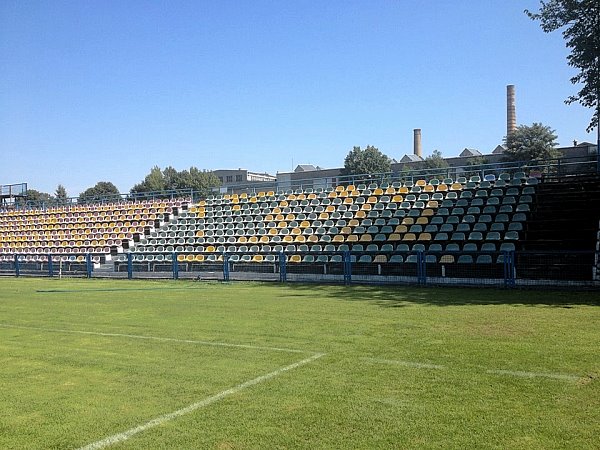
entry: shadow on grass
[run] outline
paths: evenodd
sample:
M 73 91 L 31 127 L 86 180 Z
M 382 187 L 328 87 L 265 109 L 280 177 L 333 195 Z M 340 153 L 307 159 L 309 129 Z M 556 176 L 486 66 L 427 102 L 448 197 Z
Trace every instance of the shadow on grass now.
M 412 304 L 424 304 L 434 306 L 497 305 L 532 306 L 542 306 L 562 308 L 569 308 L 580 305 L 595 306 L 600 306 L 600 291 L 533 290 L 508 289 L 465 287 L 438 287 L 353 285 L 349 286 L 290 283 L 284 286 L 288 291 L 287 296 L 317 296 L 322 298 L 347 301 L 364 301 L 373 302 L 382 307 L 394 308 L 410 306 Z

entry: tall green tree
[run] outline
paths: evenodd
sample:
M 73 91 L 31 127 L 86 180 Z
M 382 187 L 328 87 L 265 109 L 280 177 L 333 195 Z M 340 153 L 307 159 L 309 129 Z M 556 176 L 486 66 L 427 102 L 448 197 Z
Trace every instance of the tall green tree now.
M 482 169 L 484 165 L 488 164 L 490 162 L 483 156 L 476 156 L 469 158 L 465 165 L 469 168 L 465 172 L 465 176 L 478 175 Z
M 141 183 L 136 184 L 131 190 L 131 194 L 137 194 L 182 189 L 192 189 L 197 192 L 201 196 L 208 196 L 212 191 L 212 189 L 220 185 L 220 181 L 213 172 L 201 170 L 193 166 L 188 170 L 178 171 L 174 168 L 170 166 L 162 170 L 156 165 Z
M 507 148 L 504 152 L 505 159 L 512 161 L 542 161 L 559 157 L 561 153 L 556 150 L 557 145 L 555 131 L 549 127 L 545 126 L 540 123 L 535 123 L 531 126 L 521 125 L 512 133 L 505 138 L 504 141 Z
M 368 145 L 363 151 L 359 146 L 355 146 L 347 155 L 344 162 L 344 167 L 342 170 L 342 175 L 358 175 L 363 174 L 386 173 L 391 171 L 391 159 L 387 156 L 380 152 L 378 148 Z
M 428 169 L 442 169 L 448 167 L 448 163 L 443 157 L 439 150 L 434 150 L 431 155 L 425 158 L 423 162 L 423 168 Z
M 65 187 L 61 184 L 59 184 L 55 192 L 55 198 L 57 202 L 61 204 L 65 204 L 67 201 L 68 195 Z
M 100 181 L 94 186 L 87 189 L 79 195 L 79 201 L 81 202 L 86 200 L 86 199 L 90 200 L 96 198 L 110 196 L 119 195 L 119 190 L 112 182 Z
M 524 11 L 532 20 L 539 20 L 542 30 L 547 33 L 561 29 L 567 46 L 571 52 L 567 57 L 568 64 L 580 71 L 571 79 L 571 83 L 581 86 L 580 91 L 566 100 L 567 104 L 578 102 L 585 107 L 596 108 L 587 129 L 588 132 L 598 125 L 600 110 L 600 0 L 549 0 L 540 2 L 539 12 Z M 600 138 L 600 126 L 598 132 Z
M 27 201 L 38 202 L 47 202 L 51 200 L 52 196 L 48 193 L 38 191 L 34 189 L 28 189 L 26 195 L 26 199 Z

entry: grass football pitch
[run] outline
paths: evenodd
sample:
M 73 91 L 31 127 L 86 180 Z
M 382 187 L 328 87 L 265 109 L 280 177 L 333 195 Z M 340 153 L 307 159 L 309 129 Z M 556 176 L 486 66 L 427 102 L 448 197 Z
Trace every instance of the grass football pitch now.
M 0 449 L 213 449 L 480 448 L 499 449 L 600 448 L 600 293 L 478 289 L 240 283 L 215 283 L 159 281 L 23 279 L 0 278 Z

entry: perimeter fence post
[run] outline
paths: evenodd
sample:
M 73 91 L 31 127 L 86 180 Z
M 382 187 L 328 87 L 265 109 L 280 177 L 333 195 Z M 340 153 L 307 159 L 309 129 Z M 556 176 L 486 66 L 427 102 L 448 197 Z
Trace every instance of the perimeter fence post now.
M 287 271 L 286 256 L 283 252 L 279 252 L 279 260 L 280 278 L 280 282 L 287 282 Z
M 86 270 L 87 278 L 92 278 L 93 267 L 92 262 L 91 255 L 92 254 L 88 253 L 86 255 Z
M 504 263 L 503 265 L 504 273 L 504 281 L 505 287 L 515 287 L 515 272 L 514 255 L 514 251 L 502 251 Z
M 53 277 L 54 275 L 53 262 L 52 255 L 50 254 L 48 254 L 48 273 L 49 277 Z
M 417 253 L 417 270 L 418 284 L 421 285 L 425 285 L 427 280 L 426 279 L 426 267 L 424 253 L 423 251 L 419 250 Z
M 223 255 L 223 281 L 227 281 L 226 282 L 230 280 L 229 256 L 228 254 L 224 252 Z
M 20 276 L 20 269 L 19 264 L 18 255 L 15 255 L 14 259 L 15 271 L 15 276 L 18 277 Z
M 344 251 L 343 254 L 343 258 L 344 280 L 344 284 L 348 285 L 351 284 L 352 280 L 352 264 L 351 255 L 350 251 Z
M 132 265 L 133 259 L 133 255 L 130 251 L 128 254 L 127 252 L 127 277 L 128 279 L 132 279 L 133 271 L 133 263 Z
M 173 252 L 172 257 L 172 265 L 173 279 L 175 280 L 179 279 L 179 265 L 178 256 L 177 252 Z

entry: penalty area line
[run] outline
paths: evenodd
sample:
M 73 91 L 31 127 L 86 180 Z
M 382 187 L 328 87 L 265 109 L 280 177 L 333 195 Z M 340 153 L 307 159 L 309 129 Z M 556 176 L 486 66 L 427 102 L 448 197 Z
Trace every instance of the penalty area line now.
M 281 374 L 312 362 L 326 354 L 318 353 L 307 358 L 274 371 L 237 385 L 212 396 L 175 411 L 157 417 L 145 423 L 120 433 L 113 435 L 80 448 L 79 450 L 98 450 L 115 444 L 127 440 L 135 435 L 174 419 L 210 405 L 226 397 L 237 393 L 245 389 L 273 378 Z
M 209 346 L 250 349 L 257 350 L 274 351 L 292 353 L 314 353 L 310 351 L 277 347 L 259 346 L 248 344 L 236 344 L 230 343 L 195 340 L 150 336 L 119 333 L 113 333 L 78 330 L 57 329 L 16 325 L 0 323 L 0 328 L 6 328 L 30 330 L 56 333 L 75 334 L 88 335 L 106 337 L 116 337 L 164 342 L 171 342 L 193 344 Z
M 400 360 L 393 360 L 373 358 L 369 358 L 365 357 L 360 359 L 368 362 L 376 363 L 392 365 L 396 365 L 415 368 L 424 369 L 436 369 L 440 370 L 446 368 L 442 365 L 410 361 Z
M 580 379 L 580 377 L 572 375 L 555 373 L 528 372 L 526 371 L 517 371 L 494 369 L 496 370 L 487 370 L 486 373 L 491 374 L 511 376 L 518 377 L 531 378 L 535 378 L 537 377 L 554 379 L 566 381 L 576 381 Z

